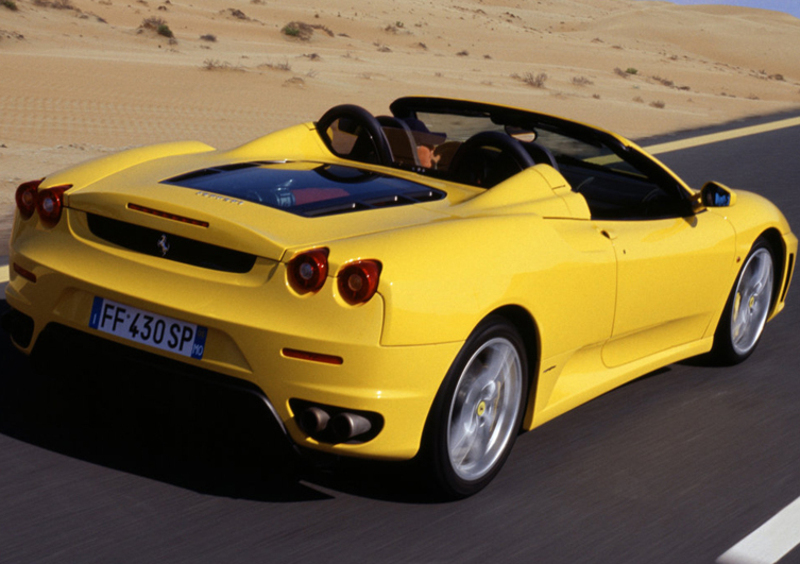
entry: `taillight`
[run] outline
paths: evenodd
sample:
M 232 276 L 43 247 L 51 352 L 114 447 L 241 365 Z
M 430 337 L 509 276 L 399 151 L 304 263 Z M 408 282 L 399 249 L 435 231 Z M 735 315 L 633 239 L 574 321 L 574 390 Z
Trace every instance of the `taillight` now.
M 23 183 L 18 188 L 16 192 L 16 202 L 20 215 L 27 220 L 32 216 L 37 206 L 38 196 L 38 188 L 42 181 L 43 180 L 36 180 Z
M 377 290 L 381 268 L 381 264 L 377 261 L 371 260 L 364 260 L 350 263 L 343 267 L 338 276 L 338 289 L 341 296 L 348 304 L 355 305 L 367 302 L 373 297 Z
M 72 185 L 62 185 L 39 191 L 38 195 L 36 208 L 42 223 L 48 227 L 52 227 L 56 225 L 60 219 L 63 207 L 63 193 Z
M 288 277 L 290 285 L 294 291 L 300 294 L 305 294 L 319 291 L 324 286 L 328 271 L 328 256 L 329 250 L 326 248 L 320 248 L 301 253 L 293 257 L 288 264 Z

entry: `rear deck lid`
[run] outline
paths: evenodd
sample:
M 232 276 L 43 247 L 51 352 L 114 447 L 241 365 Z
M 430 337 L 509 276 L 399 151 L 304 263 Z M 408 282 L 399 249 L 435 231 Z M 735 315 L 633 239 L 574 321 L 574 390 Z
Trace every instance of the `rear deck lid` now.
M 93 229 L 104 228 L 103 239 L 119 245 L 114 232 L 126 232 L 126 240 L 144 236 L 147 247 L 155 247 L 151 239 L 164 233 L 171 239 L 173 235 L 256 256 L 279 260 L 288 248 L 318 245 L 340 239 L 437 221 L 447 216 L 447 192 L 402 178 L 346 166 L 304 162 L 281 163 L 267 162 L 228 163 L 202 168 L 172 166 L 164 159 L 158 163 L 146 163 L 69 192 L 66 206 L 93 215 L 133 225 L 141 229 L 95 221 Z M 199 254 L 217 251 L 201 246 Z

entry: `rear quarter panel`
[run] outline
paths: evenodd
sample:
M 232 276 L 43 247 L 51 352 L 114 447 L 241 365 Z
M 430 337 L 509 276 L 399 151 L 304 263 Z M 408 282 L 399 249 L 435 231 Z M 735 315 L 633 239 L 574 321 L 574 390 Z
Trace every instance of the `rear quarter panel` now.
M 381 260 L 383 267 L 379 288 L 386 304 L 385 320 L 381 343 L 386 346 L 429 344 L 463 341 L 483 318 L 498 308 L 511 305 L 521 307 L 532 317 L 540 335 L 539 355 L 547 357 L 607 339 L 610 335 L 615 295 L 615 266 L 613 248 L 586 220 L 546 220 L 534 215 L 511 215 L 507 216 L 444 220 L 433 224 L 339 242 L 331 245 L 331 261 L 334 265 L 340 258 L 356 256 Z

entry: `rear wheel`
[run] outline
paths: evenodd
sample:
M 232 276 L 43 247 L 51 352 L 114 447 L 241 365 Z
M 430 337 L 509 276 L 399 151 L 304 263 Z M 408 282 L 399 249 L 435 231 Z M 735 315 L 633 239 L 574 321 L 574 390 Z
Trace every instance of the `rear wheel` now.
M 768 242 L 761 237 L 754 244 L 735 283 L 716 331 L 712 353 L 713 358 L 723 364 L 735 364 L 743 361 L 754 351 L 759 341 L 771 307 L 774 285 L 774 253 Z
M 490 317 L 478 326 L 466 342 L 450 369 L 440 389 L 429 417 L 427 432 L 427 456 L 435 478 L 442 491 L 449 497 L 465 497 L 481 490 L 494 478 L 509 455 L 521 424 L 527 391 L 527 365 L 524 346 L 517 330 L 501 317 Z

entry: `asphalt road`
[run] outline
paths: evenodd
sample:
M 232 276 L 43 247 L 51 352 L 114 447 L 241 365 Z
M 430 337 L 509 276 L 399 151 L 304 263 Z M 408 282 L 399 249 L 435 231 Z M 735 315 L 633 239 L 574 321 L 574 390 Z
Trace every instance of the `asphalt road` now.
M 279 437 L 271 433 L 257 402 L 231 392 L 174 379 L 155 370 L 124 366 L 116 357 L 98 358 L 80 368 L 40 377 L 0 334 L 0 563 L 64 562 L 221 563 L 290 562 L 481 562 L 659 564 L 710 563 L 800 496 L 800 294 L 793 288 L 786 311 L 768 325 L 759 348 L 744 365 L 721 369 L 688 362 L 668 367 L 599 398 L 519 438 L 504 471 L 483 493 L 453 504 L 438 501 L 402 466 L 350 464 L 316 470 L 296 463 Z M 696 187 L 709 178 L 766 195 L 781 206 L 796 231 L 800 231 L 800 126 L 791 129 L 660 155 L 661 159 Z M 780 563 L 800 562 L 800 549 L 793 550 Z

